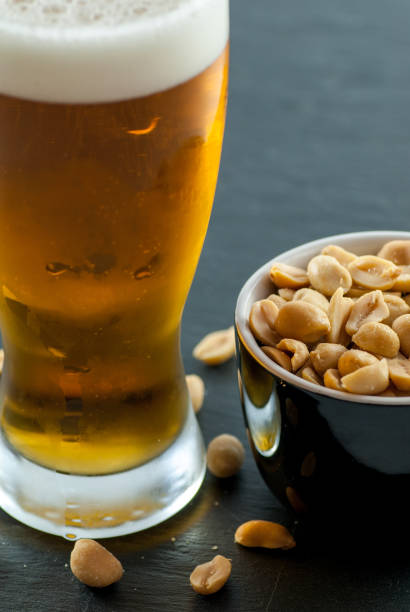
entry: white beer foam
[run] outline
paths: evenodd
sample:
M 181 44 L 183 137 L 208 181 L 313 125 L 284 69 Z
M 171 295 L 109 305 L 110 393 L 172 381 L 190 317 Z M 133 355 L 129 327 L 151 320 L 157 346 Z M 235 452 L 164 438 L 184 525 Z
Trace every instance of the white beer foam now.
M 229 0 L 0 0 L 0 93 L 38 101 L 64 103 L 92 103 L 117 101 L 150 94 L 170 88 L 191 78 L 209 66 L 221 53 L 227 42 L 229 30 Z

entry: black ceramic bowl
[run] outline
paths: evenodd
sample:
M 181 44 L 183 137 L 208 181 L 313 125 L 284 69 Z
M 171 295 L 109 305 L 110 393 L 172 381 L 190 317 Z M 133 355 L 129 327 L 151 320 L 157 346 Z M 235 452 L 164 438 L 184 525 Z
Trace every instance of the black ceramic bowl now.
M 302 267 L 327 244 L 337 244 L 358 254 L 375 254 L 385 242 L 395 239 L 410 239 L 410 232 L 364 232 L 332 236 L 306 244 L 279 255 L 256 271 L 245 284 L 240 293 L 236 309 L 239 381 L 244 415 L 250 444 L 260 472 L 273 493 L 286 505 L 298 514 L 306 514 L 322 519 L 342 515 L 344 520 L 366 520 L 386 516 L 392 510 L 395 517 L 402 516 L 405 521 L 410 510 L 410 398 L 364 396 L 335 391 L 308 382 L 274 364 L 262 351 L 251 333 L 248 322 L 250 308 L 255 301 L 268 296 L 272 291 L 269 271 L 273 261 L 280 261 Z

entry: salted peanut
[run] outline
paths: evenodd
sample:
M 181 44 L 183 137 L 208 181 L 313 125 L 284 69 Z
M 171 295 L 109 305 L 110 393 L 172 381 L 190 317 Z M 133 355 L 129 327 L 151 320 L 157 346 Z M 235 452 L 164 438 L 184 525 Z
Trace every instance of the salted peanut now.
M 102 545 L 91 539 L 80 539 L 76 541 L 70 557 L 70 564 L 71 570 L 78 580 L 91 587 L 105 587 L 121 579 L 124 571 L 120 561 Z
M 294 301 L 301 300 L 305 301 L 317 306 L 323 310 L 328 314 L 329 306 L 329 302 L 326 297 L 317 291 L 313 289 L 309 288 L 301 288 L 295 292 L 293 299 Z
M 388 326 L 382 323 L 372 321 L 363 324 L 359 329 L 352 337 L 353 342 L 361 349 L 385 357 L 391 358 L 395 357 L 400 349 L 400 342 L 398 334 Z
M 387 325 L 392 326 L 394 320 L 401 316 L 410 312 L 410 308 L 404 299 L 393 294 L 389 293 L 384 293 L 383 296 L 384 301 L 387 306 L 389 310 L 389 315 L 382 321 Z
M 328 317 L 330 322 L 331 328 L 327 335 L 326 340 L 331 343 L 342 344 L 346 346 L 351 342 L 350 337 L 344 329 L 354 303 L 352 299 L 343 296 L 343 288 L 339 287 L 333 295 L 330 301 Z
M 275 329 L 282 337 L 295 339 L 307 343 L 312 343 L 318 341 L 322 336 L 330 331 L 330 325 L 329 320 L 326 314 L 322 309 L 307 302 L 301 301 L 293 301 L 286 303 L 279 311 L 275 323 Z
M 402 391 L 410 391 L 410 361 L 405 358 L 397 358 L 388 360 L 389 376 L 393 383 L 396 388 Z
M 377 256 L 391 261 L 397 265 L 410 265 L 410 240 L 395 240 L 387 243 L 382 247 Z
M 404 295 L 402 299 L 410 306 L 410 294 L 408 295 Z
M 396 332 L 399 338 L 400 344 L 400 350 L 406 357 L 410 357 L 410 314 L 405 314 L 395 319 L 392 325 L 392 329 Z
M 327 388 L 331 388 L 331 389 L 340 391 L 344 391 L 341 381 L 341 377 L 338 369 L 334 368 L 329 368 L 325 373 L 323 379 L 324 384 Z
M 366 255 L 357 258 L 348 265 L 348 269 L 355 284 L 368 289 L 374 289 L 387 290 L 392 288 L 400 272 L 396 265 L 390 261 L 373 255 Z
M 205 392 L 205 386 L 203 381 L 201 377 L 195 374 L 190 374 L 185 377 L 186 382 L 188 389 L 189 394 L 193 408 L 195 413 L 198 413 L 201 408 L 203 404 Z
M 322 380 L 320 377 L 312 367 L 308 365 L 301 370 L 300 375 L 303 379 L 309 382 L 322 386 Z
M 262 346 L 261 348 L 264 353 L 273 361 L 288 371 L 292 371 L 291 358 L 283 351 L 273 347 L 269 346 Z
M 308 276 L 312 287 L 327 296 L 332 296 L 340 286 L 345 292 L 349 290 L 352 284 L 352 280 L 349 271 L 334 258 L 328 255 L 318 255 L 310 260 L 307 269 Z
M 234 538 L 235 542 L 246 547 L 259 547 L 271 549 L 275 549 L 279 548 L 286 550 L 296 547 L 296 543 L 293 537 L 286 527 L 274 522 L 263 520 L 251 520 L 240 525 L 236 530 Z
M 355 254 L 342 248 L 342 247 L 335 245 L 328 245 L 322 249 L 321 254 L 331 256 L 335 258 L 339 263 L 345 267 L 347 267 L 349 263 L 356 259 L 357 257 Z
M 369 292 L 358 299 L 353 306 L 346 324 L 345 328 L 348 334 L 352 336 L 359 329 L 361 325 L 367 322 L 372 321 L 380 322 L 389 316 L 389 309 L 384 300 L 383 293 L 379 290 Z
M 277 294 L 270 294 L 267 299 L 271 301 L 279 308 L 285 304 L 287 300 L 284 299 L 284 298 Z
M 339 357 L 338 364 L 337 366 L 341 376 L 344 376 L 351 373 L 358 369 L 378 362 L 379 360 L 372 354 L 368 352 L 357 349 L 349 349 Z
M 380 396 L 387 397 L 396 397 L 397 395 L 396 391 L 392 385 L 389 385 L 386 390 L 379 394 Z
M 206 563 L 196 566 L 190 576 L 190 583 L 194 591 L 202 595 L 209 595 L 215 593 L 221 589 L 227 581 L 231 573 L 232 564 L 230 560 L 221 555 L 216 555 L 212 560 Z
M 245 455 L 244 447 L 238 438 L 229 434 L 221 434 L 213 439 L 208 445 L 207 454 L 207 465 L 210 472 L 218 478 L 226 478 L 235 475 L 239 470 L 243 463 Z
M 392 290 L 396 290 L 402 292 L 410 292 L 410 265 L 399 265 L 400 274 L 396 280 Z
M 265 345 L 275 346 L 280 339 L 279 335 L 274 328 L 275 321 L 279 312 L 279 308 L 275 303 L 268 299 L 256 301 L 252 306 L 249 318 L 249 323 L 251 331 L 258 341 Z
M 340 344 L 330 343 L 319 343 L 313 351 L 311 351 L 310 356 L 311 361 L 314 368 L 317 373 L 322 376 L 325 372 L 327 370 L 331 368 L 337 368 L 339 357 L 347 350 L 346 347 Z
M 0 349 L 0 375 L 2 374 L 4 363 L 4 350 L 2 349 Z
M 293 298 L 295 291 L 294 289 L 288 288 L 281 288 L 277 290 L 280 297 L 281 297 L 287 301 L 291 301 Z
M 291 288 L 295 289 L 310 285 L 306 271 L 300 268 L 276 261 L 272 266 L 270 270 L 270 277 L 274 284 L 279 288 Z
M 375 395 L 381 393 L 386 390 L 389 384 L 389 370 L 386 358 L 382 359 L 376 363 L 358 369 L 353 372 L 342 377 L 341 380 L 342 385 L 345 391 L 352 393 L 370 395 Z
M 309 351 L 306 345 L 302 342 L 294 339 L 288 338 L 283 338 L 277 345 L 277 349 L 290 353 L 291 357 L 290 359 L 292 372 L 295 372 L 301 368 L 306 362 L 309 356 Z
M 235 335 L 233 325 L 227 329 L 215 331 L 205 336 L 193 349 L 193 356 L 197 359 L 209 365 L 218 365 L 225 362 L 230 359 L 235 355 Z

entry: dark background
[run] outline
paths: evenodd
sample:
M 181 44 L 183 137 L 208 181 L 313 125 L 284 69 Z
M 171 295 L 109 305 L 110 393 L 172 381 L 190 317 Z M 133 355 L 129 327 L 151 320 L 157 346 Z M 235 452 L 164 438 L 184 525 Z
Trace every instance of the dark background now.
M 199 418 L 206 442 L 221 432 L 236 433 L 246 445 L 233 361 L 213 370 L 200 365 L 191 358 L 191 349 L 206 332 L 231 325 L 237 292 L 252 271 L 277 253 L 305 241 L 334 233 L 370 229 L 409 229 L 410 165 L 410 7 L 409 0 L 232 0 L 231 87 L 226 137 L 215 207 L 204 251 L 186 308 L 183 324 L 183 351 L 187 372 L 198 372 L 207 384 L 206 400 Z M 232 541 L 238 524 L 254 517 L 290 523 L 290 518 L 265 487 L 248 452 L 244 468 L 238 477 L 224 482 L 208 476 L 201 492 L 188 508 L 162 526 L 141 533 L 104 542 L 122 561 L 127 573 L 119 584 L 102 591 L 88 589 L 73 578 L 67 565 L 72 543 L 24 527 L 0 511 L 0 609 L 6 612 L 55 611 L 69 612 L 122 611 L 166 612 L 221 610 L 248 612 L 291 612 L 310 611 L 397 612 L 410 610 L 410 551 L 400 560 L 382 553 L 359 555 L 360 544 L 356 534 L 343 552 L 329 540 L 327 546 L 300 546 L 289 553 L 240 549 Z M 194 594 L 187 580 L 194 566 L 215 556 L 214 546 L 233 561 L 232 577 L 220 593 L 207 599 Z M 388 538 L 389 524 L 381 524 L 373 539 Z

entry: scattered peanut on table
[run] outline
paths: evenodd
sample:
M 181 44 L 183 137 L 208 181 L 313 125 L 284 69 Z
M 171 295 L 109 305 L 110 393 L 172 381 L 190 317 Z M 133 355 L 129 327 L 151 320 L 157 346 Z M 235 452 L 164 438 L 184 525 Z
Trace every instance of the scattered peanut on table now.
M 274 522 L 263 520 L 251 520 L 239 526 L 236 531 L 234 538 L 236 543 L 246 547 L 259 547 L 273 549 L 280 548 L 284 550 L 290 549 L 296 546 L 295 540 L 286 527 Z
M 121 579 L 124 571 L 120 561 L 104 547 L 96 541 L 89 539 L 78 539 L 71 553 L 70 562 L 71 569 L 76 578 L 88 586 L 93 587 L 105 587 Z
M 358 394 L 400 396 L 410 393 L 410 240 L 394 240 L 385 244 L 378 253 L 359 256 L 336 245 L 328 245 L 308 262 L 306 269 L 279 262 L 273 263 L 269 275 L 273 285 L 270 295 L 252 305 L 250 317 L 250 328 L 266 356 L 281 367 L 312 383 L 340 391 Z
M 220 478 L 226 478 L 235 475 L 241 467 L 245 456 L 245 451 L 243 446 L 239 439 L 232 435 L 228 434 L 221 434 L 213 439 L 208 445 L 207 454 L 207 465 L 210 472 L 214 475 Z
M 190 575 L 190 582 L 193 590 L 202 595 L 210 595 L 220 590 L 227 581 L 231 573 L 231 561 L 228 559 L 221 555 L 217 555 L 210 561 L 197 566 Z

